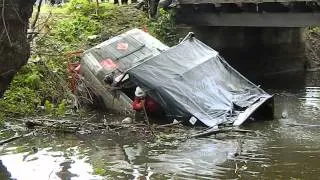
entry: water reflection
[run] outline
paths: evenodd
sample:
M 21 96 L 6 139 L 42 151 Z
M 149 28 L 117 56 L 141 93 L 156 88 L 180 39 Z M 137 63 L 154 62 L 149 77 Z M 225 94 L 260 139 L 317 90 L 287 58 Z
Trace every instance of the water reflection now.
M 11 178 L 16 179 L 72 179 L 73 177 L 77 177 L 77 179 L 102 179 L 92 175 L 93 169 L 91 165 L 87 161 L 87 157 L 82 158 L 78 156 L 79 153 L 75 146 L 74 153 L 70 156 L 66 157 L 62 151 L 50 151 L 50 148 L 41 149 L 37 152 L 31 155 L 30 152 L 24 152 L 20 153 L 8 152 L 5 155 L 1 156 L 1 160 L 11 174 Z
M 189 140 L 181 144 L 177 149 L 169 150 L 164 153 L 151 152 L 151 158 L 158 161 L 158 162 L 150 164 L 154 171 L 160 173 L 165 172 L 169 173 L 176 174 L 176 177 L 187 177 L 191 179 L 196 177 L 205 179 L 210 177 L 217 176 L 223 173 L 224 169 L 216 165 L 224 163 L 228 159 L 232 158 L 236 152 L 238 146 L 236 141 L 232 140 L 223 141 L 212 139 L 198 139 L 196 140 Z
M 318 87 L 306 87 L 305 92 L 306 93 L 304 97 L 300 98 L 303 99 L 305 101 L 305 105 L 315 107 L 319 109 L 320 103 L 320 88 Z
M 263 179 L 291 179 L 295 178 L 302 179 L 317 179 L 320 174 L 320 164 L 318 160 L 320 156 L 320 139 L 319 126 L 304 126 L 309 124 L 320 125 L 320 115 L 319 111 L 320 105 L 320 80 L 318 79 L 320 72 L 315 72 L 297 76 L 292 74 L 282 77 L 270 77 L 263 81 L 269 92 L 275 93 L 275 112 L 277 118 L 273 121 L 267 121 L 248 124 L 244 128 L 256 131 L 256 134 L 252 133 L 246 134 L 241 133 L 223 134 L 199 139 L 177 140 L 177 138 L 186 135 L 182 133 L 173 134 L 171 139 L 164 140 L 157 142 L 147 142 L 131 136 L 111 136 L 106 134 L 80 135 L 64 135 L 40 136 L 23 140 L 19 140 L 6 146 L 2 147 L 0 158 L 0 179 L 7 177 L 18 179 L 155 179 Z M 290 86 L 285 86 L 289 82 L 299 82 Z M 185 133 L 193 130 L 186 130 Z

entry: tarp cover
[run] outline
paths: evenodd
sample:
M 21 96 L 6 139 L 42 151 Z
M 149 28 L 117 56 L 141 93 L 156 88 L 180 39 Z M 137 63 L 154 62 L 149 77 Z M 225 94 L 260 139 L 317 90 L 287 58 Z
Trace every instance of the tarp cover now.
M 128 73 L 131 79 L 141 87 L 146 90 L 148 95 L 152 97 L 161 104 L 168 114 L 177 117 L 185 116 L 194 117 L 210 127 L 227 123 L 232 123 L 240 117 L 238 116 L 252 105 L 261 100 L 270 98 L 271 96 L 257 86 L 252 83 L 235 70 L 214 50 L 195 38 L 190 38 L 164 52 L 129 70 Z

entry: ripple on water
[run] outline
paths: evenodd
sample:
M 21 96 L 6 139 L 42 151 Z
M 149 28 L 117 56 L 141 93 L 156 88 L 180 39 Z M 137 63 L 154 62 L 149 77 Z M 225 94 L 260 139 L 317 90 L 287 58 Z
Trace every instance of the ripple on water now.
M 229 140 L 231 141 L 222 141 L 206 138 L 208 139 L 197 139 L 189 140 L 183 143 L 176 149 L 168 150 L 164 153 L 158 154 L 153 154 L 150 158 L 157 161 L 154 163 L 150 164 L 154 171 L 159 173 L 164 172 L 175 173 L 178 177 L 185 178 L 194 178 L 194 177 L 206 179 L 207 178 L 216 176 L 220 176 L 226 169 L 218 166 L 217 165 L 224 163 L 228 159 L 232 158 L 232 156 L 236 153 L 237 149 L 237 141 Z
M 58 138 L 54 140 L 46 137 L 34 137 L 26 141 L 22 140 L 16 142 L 2 148 L 0 159 L 15 179 L 60 179 L 74 177 L 78 179 L 172 179 L 286 179 L 294 178 L 307 179 L 318 179 L 320 168 L 320 134 L 319 127 L 309 127 L 302 124 L 320 124 L 320 87 L 320 81 L 317 75 L 305 80 L 306 87 L 298 87 L 272 90 L 278 93 L 275 97 L 275 112 L 278 117 L 274 121 L 264 122 L 258 122 L 246 125 L 246 129 L 258 131 L 260 135 L 252 133 L 235 136 L 213 136 L 205 138 L 173 142 L 168 140 L 160 146 L 142 143 L 138 140 L 125 141 L 125 138 L 117 138 L 108 136 L 82 137 L 75 136 Z M 37 152 L 32 150 L 32 146 L 39 147 Z M 287 112 L 287 117 L 281 118 L 283 112 Z M 102 174 L 104 177 L 93 174 Z M 233 156 L 238 152 L 239 156 Z M 303 85 L 303 80 L 299 83 Z
M 309 120 L 318 120 L 320 117 L 320 113 L 318 113 L 320 110 L 320 87 L 306 87 L 304 92 L 299 95 L 300 105 L 299 111 L 301 115 L 305 117 L 304 119 L 309 118 Z

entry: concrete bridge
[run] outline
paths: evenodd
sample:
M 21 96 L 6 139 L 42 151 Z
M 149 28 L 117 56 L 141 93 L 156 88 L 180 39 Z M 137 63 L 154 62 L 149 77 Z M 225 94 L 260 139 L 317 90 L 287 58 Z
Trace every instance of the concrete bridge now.
M 297 71 L 302 70 L 309 64 L 306 54 L 307 47 L 305 41 L 305 28 L 309 26 L 320 25 L 320 1 L 314 0 L 178 0 L 176 21 L 180 25 L 180 29 L 184 34 L 188 31 L 194 31 L 200 39 L 220 52 L 229 62 L 233 66 L 251 79 L 263 75 L 289 71 Z
M 215 26 L 230 26 L 253 27 L 302 27 L 316 25 L 320 24 L 320 0 L 178 0 L 179 3 L 177 17 L 177 22 L 179 23 L 196 25 Z

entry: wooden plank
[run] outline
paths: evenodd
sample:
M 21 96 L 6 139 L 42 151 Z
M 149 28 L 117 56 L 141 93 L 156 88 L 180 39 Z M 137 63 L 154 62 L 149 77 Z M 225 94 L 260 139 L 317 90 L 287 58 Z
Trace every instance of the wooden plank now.
M 202 26 L 222 26 L 253 27 L 304 27 L 316 25 L 320 25 L 320 13 L 187 13 L 183 14 L 178 12 L 176 20 L 178 24 L 184 24 Z
M 178 0 L 178 3 L 182 5 L 201 4 L 209 4 L 226 3 L 257 3 L 274 2 L 313 2 L 318 2 L 315 0 Z

